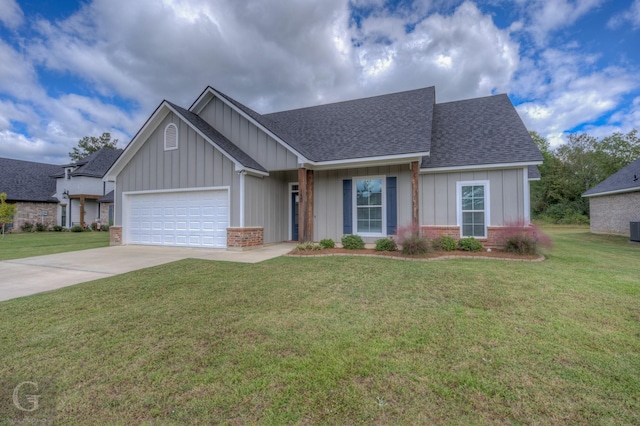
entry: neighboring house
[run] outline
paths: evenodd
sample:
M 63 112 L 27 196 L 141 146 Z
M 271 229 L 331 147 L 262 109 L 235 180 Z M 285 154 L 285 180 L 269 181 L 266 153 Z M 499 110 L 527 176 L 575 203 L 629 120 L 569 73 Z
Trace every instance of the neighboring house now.
M 115 226 L 111 228 L 112 243 L 231 248 L 235 249 L 289 240 L 309 241 L 330 238 L 338 242 L 344 234 L 359 234 L 368 242 L 396 233 L 399 227 L 416 226 L 424 233 L 462 237 L 473 236 L 491 245 L 500 226 L 518 221 L 529 223 L 530 207 L 529 180 L 539 178 L 536 167 L 543 159 L 507 95 L 436 104 L 435 87 L 269 114 L 258 113 L 211 87 L 207 87 L 188 110 L 164 100 L 145 123 L 104 178 L 115 183 Z
M 630 222 L 640 222 L 640 158 L 633 162 L 594 187 L 585 192 L 582 196 L 589 198 L 591 231 L 592 233 L 614 234 L 630 236 Z
M 12 227 L 18 231 L 26 222 L 33 223 L 42 223 L 49 226 L 55 225 L 56 215 L 56 208 L 58 201 L 55 197 L 56 188 L 55 181 L 48 176 L 59 170 L 59 166 L 19 160 L 0 158 L 0 192 L 7 193 L 7 202 L 16 204 L 17 210 Z
M 87 226 L 93 223 L 110 224 L 109 213 L 113 208 L 113 199 L 104 198 L 115 188 L 112 182 L 104 182 L 102 178 L 118 157 L 122 153 L 122 149 L 103 148 L 74 163 L 57 167 L 56 173 L 51 176 L 55 179 L 54 188 L 56 197 L 60 202 L 56 215 L 57 223 L 65 227 L 71 227 L 75 225 Z

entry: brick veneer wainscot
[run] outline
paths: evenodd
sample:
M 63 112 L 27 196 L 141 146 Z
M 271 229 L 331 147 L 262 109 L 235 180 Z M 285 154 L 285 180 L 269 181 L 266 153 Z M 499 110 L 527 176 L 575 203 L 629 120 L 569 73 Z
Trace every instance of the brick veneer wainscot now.
M 264 227 L 246 227 L 244 228 L 227 228 L 227 249 L 235 250 L 259 246 L 263 245 L 264 239 Z
M 421 234 L 429 238 L 434 239 L 443 236 L 449 236 L 455 239 L 456 241 L 460 239 L 460 226 L 421 226 Z M 493 227 L 489 226 L 487 229 L 487 238 L 475 238 L 482 242 L 484 248 L 498 248 L 500 245 L 501 231 L 505 229 L 505 227 Z M 522 229 L 527 233 L 533 235 L 534 231 L 533 227 L 526 226 Z

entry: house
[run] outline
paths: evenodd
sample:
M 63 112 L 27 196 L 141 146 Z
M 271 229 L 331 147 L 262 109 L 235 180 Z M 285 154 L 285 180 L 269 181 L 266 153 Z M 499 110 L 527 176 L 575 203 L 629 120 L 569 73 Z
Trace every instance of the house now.
M 630 222 L 640 222 L 640 160 L 639 158 L 599 184 L 585 192 L 583 196 L 589 198 L 590 210 L 590 222 L 591 232 L 606 234 L 630 235 Z
M 55 197 L 56 188 L 55 181 L 49 176 L 59 170 L 59 166 L 47 164 L 4 158 L 0 158 L 0 193 L 7 193 L 7 202 L 16 204 L 17 210 L 13 224 L 7 226 L 19 230 L 26 223 L 42 223 L 49 226 L 55 225 L 56 209 L 58 201 Z
M 114 188 L 114 183 L 103 181 L 103 177 L 122 152 L 122 149 L 101 148 L 80 160 L 72 163 L 57 167 L 56 173 L 51 175 L 55 180 L 55 196 L 60 202 L 56 212 L 57 223 L 67 228 L 77 225 L 86 226 L 92 223 L 99 223 L 103 225 L 108 225 L 113 214 L 113 198 L 108 195 Z
M 312 241 L 328 238 L 339 241 L 344 234 L 359 234 L 368 242 L 396 233 L 399 227 L 415 226 L 425 233 L 478 238 L 491 245 L 500 226 L 517 221 L 529 222 L 529 180 L 539 178 L 536 168 L 543 158 L 506 94 L 437 104 L 434 87 L 268 114 L 258 113 L 212 87 L 207 87 L 188 109 L 163 100 L 104 177 L 115 184 L 115 226 L 111 228 L 112 244 L 143 244 L 237 249 L 289 240 Z

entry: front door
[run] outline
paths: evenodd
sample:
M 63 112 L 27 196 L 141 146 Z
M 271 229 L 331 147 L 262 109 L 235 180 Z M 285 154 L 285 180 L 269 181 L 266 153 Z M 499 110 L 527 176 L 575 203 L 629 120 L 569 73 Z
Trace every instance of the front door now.
M 298 185 L 294 183 L 291 187 L 290 201 L 291 209 L 291 215 L 290 219 L 291 227 L 291 239 L 294 241 L 298 241 L 299 237 L 299 228 L 298 224 L 299 220 L 299 208 Z

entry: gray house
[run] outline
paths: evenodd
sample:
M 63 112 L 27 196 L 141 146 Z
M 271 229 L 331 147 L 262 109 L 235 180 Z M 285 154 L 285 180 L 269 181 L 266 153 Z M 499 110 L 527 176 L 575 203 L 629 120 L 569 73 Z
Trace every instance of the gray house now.
M 55 196 L 60 202 L 56 215 L 58 223 L 65 227 L 71 227 L 75 225 L 85 226 L 92 223 L 99 223 L 106 225 L 112 223 L 113 211 L 113 198 L 109 199 L 108 195 L 114 188 L 113 182 L 104 182 L 102 178 L 123 151 L 121 149 L 101 148 L 78 161 L 58 167 L 57 172 L 51 176 L 55 179 Z
M 188 109 L 163 100 L 104 177 L 115 184 L 115 226 L 111 228 L 112 243 L 231 248 L 235 249 L 289 240 L 309 241 L 330 238 L 339 241 L 344 234 L 357 234 L 369 241 L 396 233 L 399 227 L 415 226 L 432 235 L 474 236 L 490 245 L 500 227 L 515 221 L 529 222 L 529 180 L 539 178 L 536 167 L 543 159 L 507 95 L 436 104 L 434 87 L 268 114 L 259 113 L 209 86 Z
M 630 222 L 640 222 L 640 158 L 633 162 L 594 187 L 585 192 L 582 196 L 589 198 L 590 212 L 591 232 L 607 234 L 630 235 Z
M 55 225 L 57 200 L 55 196 L 56 188 L 55 181 L 49 177 L 59 170 L 59 166 L 47 164 L 4 158 L 0 158 L 0 193 L 7 193 L 7 202 L 16 204 L 17 210 L 12 227 L 18 230 L 27 222 L 32 223 L 42 223 L 48 226 Z

